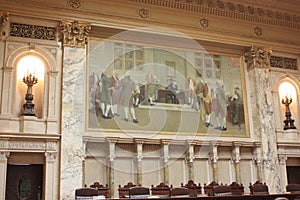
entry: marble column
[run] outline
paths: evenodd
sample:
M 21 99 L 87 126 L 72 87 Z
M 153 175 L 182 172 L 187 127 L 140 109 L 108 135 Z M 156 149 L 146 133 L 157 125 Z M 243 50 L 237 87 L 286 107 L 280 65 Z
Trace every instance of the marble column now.
M 57 153 L 55 152 L 46 152 L 45 155 L 45 161 L 46 159 L 45 166 L 45 180 L 44 195 L 46 200 L 54 200 L 58 199 L 58 193 L 57 195 L 55 189 L 56 177 L 57 177 L 55 173 L 55 164 L 57 156 Z
M 5 199 L 6 185 L 7 169 L 7 160 L 10 154 L 10 152 L 0 152 L 0 176 L 2 181 L 0 183 L 0 199 Z
M 108 142 L 108 153 L 109 151 L 107 167 L 108 167 L 108 180 L 110 191 L 110 197 L 113 198 L 114 196 L 114 190 L 115 186 L 114 181 L 114 168 L 115 150 L 115 145 L 118 139 L 119 138 L 107 138 Z
M 162 156 L 163 154 L 162 158 L 163 172 L 163 180 L 166 185 L 169 185 L 169 170 L 168 166 L 169 156 L 169 146 L 170 140 L 161 140 L 161 144 L 163 145 L 162 152 Z
M 212 151 L 211 151 L 209 159 L 212 167 L 212 171 L 213 181 L 217 182 L 218 184 L 218 170 L 217 165 L 218 157 L 217 146 L 215 145 L 212 146 Z
M 263 180 L 269 187 L 270 193 L 277 193 L 281 191 L 280 180 L 280 172 L 277 154 L 277 139 L 275 129 L 274 118 L 274 114 L 273 110 L 271 89 L 269 77 L 270 71 L 270 64 L 271 50 L 266 50 L 262 47 L 256 47 L 252 46 L 245 54 L 245 61 L 247 66 L 248 72 L 248 76 L 250 84 L 249 93 L 250 91 L 250 104 L 252 111 L 252 115 L 250 116 L 253 122 L 253 137 L 261 142 L 262 167 L 263 173 Z
M 136 170 L 137 176 L 137 182 L 136 184 L 138 185 L 142 185 L 142 166 L 143 152 L 143 148 L 142 148 L 144 141 L 144 139 L 135 139 L 136 145 L 136 153 L 137 151 L 136 160 L 136 166 L 137 172 Z
M 61 190 L 60 199 L 74 199 L 74 189 L 82 187 L 82 161 L 85 155 L 85 151 L 82 136 L 84 132 L 85 122 L 85 98 L 86 94 L 85 90 L 86 66 L 86 51 L 85 46 L 87 39 L 88 31 L 90 28 L 90 24 L 76 21 L 61 21 L 60 25 L 63 36 L 63 56 L 62 93 L 62 102 L 61 109 L 62 113 L 61 132 L 61 152 L 63 152 L 61 159 L 61 177 L 60 192 Z
M 232 150 L 232 160 L 234 164 L 235 172 L 236 181 L 237 183 L 241 183 L 240 165 L 240 145 L 234 144 L 234 146 Z
M 194 180 L 194 169 L 193 165 L 194 157 L 194 143 L 191 141 L 186 142 L 188 143 L 188 151 L 186 153 L 186 159 L 188 170 L 188 180 Z

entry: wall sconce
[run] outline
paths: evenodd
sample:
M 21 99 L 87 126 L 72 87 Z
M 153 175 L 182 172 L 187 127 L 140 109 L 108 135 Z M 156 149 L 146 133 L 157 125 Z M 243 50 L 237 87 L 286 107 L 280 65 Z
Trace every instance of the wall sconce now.
M 282 122 L 284 122 L 284 130 L 291 129 L 296 129 L 296 127 L 294 125 L 294 121 L 296 121 L 291 118 L 292 115 L 290 109 L 290 105 L 293 101 L 293 98 L 296 99 L 296 92 L 294 86 L 289 82 L 284 82 L 280 85 L 279 89 L 281 98 L 281 102 L 284 106 L 285 104 L 285 115 L 286 119 Z
M 23 115 L 24 116 L 36 116 L 34 112 L 34 104 L 32 102 L 33 98 L 32 89 L 33 85 L 37 83 L 38 82 L 38 78 L 34 75 L 31 74 L 33 73 L 28 73 L 27 71 L 27 75 L 24 75 L 23 80 L 23 81 L 27 86 L 27 93 L 25 94 L 25 98 L 26 102 L 23 105 L 24 110 Z

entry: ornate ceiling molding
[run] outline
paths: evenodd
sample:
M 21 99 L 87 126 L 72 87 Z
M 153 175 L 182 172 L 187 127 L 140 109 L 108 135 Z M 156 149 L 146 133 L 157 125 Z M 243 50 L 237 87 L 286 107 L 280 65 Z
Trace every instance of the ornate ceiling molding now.
M 300 16 L 293 14 L 285 13 L 273 10 L 266 8 L 261 8 L 252 6 L 248 4 L 244 5 L 237 3 L 228 2 L 220 0 L 129 0 L 129 1 L 141 3 L 154 5 L 158 6 L 184 10 L 188 11 L 214 15 L 224 17 L 232 18 L 240 20 L 244 20 L 254 22 L 262 23 L 266 24 L 292 28 L 296 29 L 300 29 Z

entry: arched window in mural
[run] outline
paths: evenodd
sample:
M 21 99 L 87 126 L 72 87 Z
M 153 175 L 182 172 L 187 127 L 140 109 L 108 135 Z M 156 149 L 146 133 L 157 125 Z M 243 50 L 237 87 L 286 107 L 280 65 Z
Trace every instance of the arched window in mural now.
M 34 112 L 37 117 L 41 118 L 43 105 L 42 105 L 44 93 L 44 80 L 45 64 L 43 60 L 38 56 L 30 54 L 24 56 L 18 61 L 17 66 L 17 72 L 16 101 L 16 111 L 19 116 L 23 115 L 25 111 L 23 106 L 28 100 L 28 94 L 26 98 L 26 93 L 32 93 L 33 97 L 32 103 L 34 104 Z M 33 77 L 36 79 L 33 82 Z
M 297 94 L 296 89 L 293 84 L 287 81 L 284 82 L 279 85 L 279 90 L 281 106 L 284 122 L 283 120 L 284 126 L 284 130 L 289 129 L 295 129 L 294 120 L 296 116 L 295 115 L 297 107 Z

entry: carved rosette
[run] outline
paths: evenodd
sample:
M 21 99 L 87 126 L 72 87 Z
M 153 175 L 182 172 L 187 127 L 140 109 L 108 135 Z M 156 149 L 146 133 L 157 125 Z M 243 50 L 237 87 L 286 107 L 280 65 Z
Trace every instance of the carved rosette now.
M 249 71 L 255 68 L 269 68 L 270 66 L 270 59 L 272 52 L 271 50 L 266 50 L 262 47 L 256 47 L 252 46 L 248 52 L 246 52 L 244 56 L 246 64 L 247 64 L 247 70 Z
M 68 5 L 72 8 L 77 9 L 81 7 L 81 1 L 79 0 L 68 0 Z
M 47 162 L 55 162 L 57 157 L 57 152 L 45 152 L 46 163 Z
M 150 16 L 150 11 L 144 8 L 142 8 L 138 10 L 138 13 L 140 17 L 144 19 L 148 19 Z
M 88 41 L 88 34 L 91 29 L 91 24 L 89 23 L 74 21 L 62 21 L 60 22 L 60 26 L 63 36 L 63 45 L 73 46 L 78 47 L 85 47 Z

